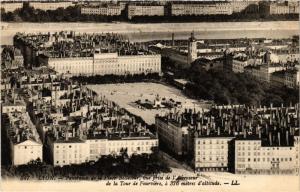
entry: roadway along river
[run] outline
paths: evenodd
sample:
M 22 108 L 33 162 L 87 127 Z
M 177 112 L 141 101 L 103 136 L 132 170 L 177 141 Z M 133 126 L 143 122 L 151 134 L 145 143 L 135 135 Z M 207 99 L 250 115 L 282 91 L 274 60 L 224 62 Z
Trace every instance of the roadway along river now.
M 126 33 L 131 41 L 146 41 L 158 39 L 171 39 L 171 33 L 174 32 L 177 39 L 187 39 L 187 38 L 193 30 L 197 38 L 202 39 L 238 38 L 246 38 L 244 37 L 253 38 L 257 37 L 276 38 L 280 38 L 289 37 L 298 33 L 299 29 L 299 21 L 273 21 L 271 22 L 213 22 L 191 23 L 155 23 L 143 24 L 121 23 L 42 23 L 15 23 L 1 22 L 1 40 L 2 44 L 12 44 L 12 37 L 17 32 L 36 33 L 41 32 L 45 33 L 49 31 L 53 32 L 57 31 L 68 30 L 66 31 L 73 30 L 82 33 L 98 33 L 104 32 Z

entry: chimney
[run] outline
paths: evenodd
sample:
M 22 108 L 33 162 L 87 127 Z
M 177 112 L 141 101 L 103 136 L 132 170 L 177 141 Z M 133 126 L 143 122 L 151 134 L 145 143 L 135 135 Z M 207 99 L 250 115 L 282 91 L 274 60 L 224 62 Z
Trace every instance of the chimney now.
M 174 38 L 174 33 L 172 33 L 172 47 L 173 49 L 175 45 Z
M 108 137 L 108 131 L 109 130 L 105 129 L 105 136 Z
M 273 103 L 270 103 L 270 109 L 273 109 Z
M 19 144 L 20 140 L 20 134 L 18 134 L 17 137 L 17 141 Z
M 201 126 L 201 124 L 198 120 L 197 125 L 197 130 L 200 130 Z
M 218 127 L 218 133 L 217 133 L 219 137 L 220 135 L 220 127 Z
M 68 136 L 69 137 L 68 133 L 69 135 L 68 128 L 66 128 L 65 133 L 65 140 L 68 141 L 69 140 Z
M 278 145 L 281 146 L 281 143 L 280 132 L 278 132 Z
M 269 132 L 269 141 L 271 147 L 272 145 L 272 132 Z
M 16 97 L 17 96 L 13 95 L 13 104 L 17 103 L 16 102 Z
M 244 127 L 243 129 L 244 137 L 246 140 L 247 134 L 246 129 Z
M 182 124 L 182 116 L 179 116 L 179 123 L 181 127 Z
M 58 133 L 56 128 L 54 128 L 53 133 L 54 131 L 54 136 L 57 141 L 58 138 Z
M 73 137 L 77 136 L 75 134 L 75 128 L 73 128 Z
M 210 129 L 207 125 L 206 132 L 207 136 L 211 135 L 210 134 Z
M 260 128 L 258 132 L 259 132 L 259 139 L 261 139 L 261 133 L 262 135 L 261 130 Z
M 289 144 L 289 133 L 287 129 L 286 131 L 286 141 L 287 147 Z

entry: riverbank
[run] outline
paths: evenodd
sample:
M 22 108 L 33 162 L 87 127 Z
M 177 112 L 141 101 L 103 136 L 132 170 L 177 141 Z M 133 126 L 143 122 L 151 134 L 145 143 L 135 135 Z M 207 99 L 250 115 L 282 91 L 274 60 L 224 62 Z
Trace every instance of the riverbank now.
M 187 39 L 193 30 L 197 38 L 202 39 L 243 38 L 257 38 L 261 37 L 270 38 L 286 38 L 298 34 L 299 26 L 299 21 L 272 21 L 270 22 L 212 22 L 190 23 L 158 23 L 136 24 L 123 22 L 117 23 L 84 23 L 80 22 L 72 23 L 65 22 L 59 23 L 30 23 L 26 22 L 18 23 L 1 22 L 1 44 L 12 44 L 12 38 L 16 32 L 39 33 L 55 32 L 64 30 L 67 31 L 72 30 L 81 33 L 122 33 L 127 35 L 131 41 L 145 41 L 165 39 L 171 39 L 171 33 L 175 33 L 175 39 Z

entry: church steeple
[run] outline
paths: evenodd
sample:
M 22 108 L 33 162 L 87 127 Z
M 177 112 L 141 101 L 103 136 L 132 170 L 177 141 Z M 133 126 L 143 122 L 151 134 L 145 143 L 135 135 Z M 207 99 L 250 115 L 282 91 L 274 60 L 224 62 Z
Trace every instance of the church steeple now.
M 197 59 L 197 43 L 196 39 L 194 35 L 194 31 L 193 33 L 192 31 L 191 36 L 188 40 L 188 53 L 187 64 L 189 65 L 194 61 Z

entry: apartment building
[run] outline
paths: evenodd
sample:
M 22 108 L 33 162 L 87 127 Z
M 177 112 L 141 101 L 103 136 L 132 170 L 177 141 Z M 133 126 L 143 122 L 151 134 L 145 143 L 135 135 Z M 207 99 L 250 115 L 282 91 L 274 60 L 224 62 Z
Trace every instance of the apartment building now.
M 131 19 L 136 16 L 164 16 L 165 13 L 164 12 L 165 9 L 163 5 L 131 5 L 129 4 L 127 9 L 127 13 L 128 19 Z
M 42 55 L 39 60 L 41 64 L 49 67 L 62 74 L 80 75 L 97 75 L 95 74 L 103 75 L 108 74 L 123 75 L 128 74 L 157 73 L 161 73 L 161 55 L 128 55 L 120 56 L 116 53 L 101 53 L 96 55 L 95 53 L 93 57 L 78 57 L 56 58 L 52 58 Z
M 299 62 L 300 58 L 299 49 L 299 47 L 297 47 L 294 49 L 292 48 L 282 49 L 271 51 L 278 57 L 278 61 L 282 63 L 295 62 Z
M 148 132 L 138 134 L 132 132 L 131 136 L 127 135 L 120 136 L 116 134 L 114 135 L 101 135 L 97 134 L 93 135 L 89 135 L 86 141 L 89 149 L 89 161 L 97 161 L 101 156 L 106 155 L 121 155 L 124 151 L 130 156 L 134 154 L 149 154 L 153 153 L 154 148 L 158 147 L 158 140 L 155 136 Z
M 169 118 L 157 116 L 155 119 L 155 124 L 157 128 L 159 140 L 161 143 L 163 145 L 172 153 L 179 156 L 188 154 L 189 149 L 188 148 L 189 144 L 188 131 L 188 126 L 182 124 L 182 117 L 172 118 L 174 117 L 169 117 Z
M 235 139 L 235 173 L 242 174 L 248 173 L 255 174 L 284 174 L 299 173 L 299 167 L 297 167 L 299 160 L 299 154 L 295 151 L 299 149 L 299 138 L 295 136 L 295 143 L 291 145 L 281 146 L 264 146 L 261 139 L 257 138 L 249 139 Z
M 2 103 L 1 102 L 2 113 L 20 112 L 26 112 L 26 103 L 22 100 L 16 100 L 16 99 L 15 97 L 13 101 L 7 100 Z
M 262 64 L 264 65 L 252 66 L 246 66 L 244 69 L 246 74 L 262 82 L 269 83 L 271 82 L 271 74 L 275 72 L 276 71 L 280 71 L 285 69 L 286 68 L 282 65 L 278 64 Z
M 83 141 L 79 139 L 75 138 L 71 138 L 67 140 L 57 140 L 53 142 L 50 148 L 50 154 L 52 157 L 52 162 L 54 166 L 61 166 L 75 164 L 79 164 L 83 163 L 88 162 L 88 149 L 87 144 Z
M 88 15 L 97 15 L 112 16 L 116 16 L 121 15 L 121 13 L 122 9 L 121 9 L 120 5 L 108 4 L 104 4 L 106 5 L 92 6 L 85 6 L 81 7 L 81 14 Z
M 29 2 L 29 6 L 33 7 L 34 9 L 38 9 L 46 11 L 49 10 L 55 10 L 59 8 L 63 8 L 65 9 L 70 6 L 74 6 L 73 2 L 69 1 L 65 1 L 61 2 Z
M 37 67 L 42 66 L 47 66 L 62 74 L 79 75 L 92 75 L 97 74 L 101 75 L 110 74 L 120 75 L 131 74 L 154 73 L 161 73 L 161 56 L 157 54 L 152 54 L 144 48 L 141 44 L 131 43 L 118 34 L 105 34 L 83 35 L 79 34 L 77 35 L 73 32 L 68 33 L 64 32 L 49 34 L 31 34 L 27 35 L 23 34 L 17 34 L 14 39 L 14 44 L 21 49 L 24 56 L 24 66 L 33 66 Z M 75 42 L 76 40 L 80 45 L 80 49 L 76 49 Z M 114 43 L 110 43 L 112 38 Z M 46 51 L 51 49 L 55 51 Z M 83 38 L 87 38 L 84 41 Z
M 230 143 L 234 137 L 228 137 L 220 135 L 218 136 L 200 136 L 196 138 L 195 137 L 194 145 L 195 143 L 194 150 L 195 150 L 194 155 L 195 155 L 194 159 L 195 163 L 194 162 L 194 167 L 196 171 L 228 171 L 229 161 Z
M 272 14 L 278 14 L 276 15 L 283 14 L 298 14 L 299 12 L 299 2 L 295 1 L 288 1 L 281 3 L 271 2 L 269 6 L 269 12 L 272 16 Z
M 2 60 L 2 69 L 16 69 L 20 67 L 23 67 L 24 63 L 24 59 L 22 54 L 20 50 L 17 48 L 10 46 L 8 46 L 4 48 L 1 54 Z
M 296 68 L 294 69 L 290 69 L 286 70 L 284 78 L 285 82 L 284 80 L 284 85 L 285 85 L 290 88 L 299 88 L 300 77 L 299 66 L 300 65 L 296 65 Z
M 248 8 L 252 5 L 257 5 L 258 7 L 258 1 L 248 0 L 241 0 L 239 1 L 230 1 L 230 2 L 232 6 L 232 10 L 234 13 L 238 13 L 243 11 L 247 8 Z
M 4 9 L 6 13 L 7 12 L 14 12 L 15 10 L 23 8 L 23 3 L 21 2 L 2 2 L 0 5 L 1 9 Z
M 284 70 L 282 71 L 277 71 L 271 74 L 271 77 L 270 82 L 272 86 L 277 87 L 281 87 L 285 85 L 285 78 L 286 74 L 285 76 L 286 71 Z
M 33 125 L 27 112 L 20 112 L 14 111 L 16 112 L 11 112 L 7 114 L 9 123 L 9 126 L 6 131 L 10 142 L 10 153 L 12 164 L 16 166 L 21 165 L 27 164 L 31 161 L 39 159 L 42 161 L 43 159 L 43 145 L 36 130 L 35 125 Z
M 233 11 L 232 8 L 231 4 L 227 2 L 212 2 L 210 3 L 175 3 L 171 4 L 171 15 L 173 16 L 192 15 L 231 15 Z

